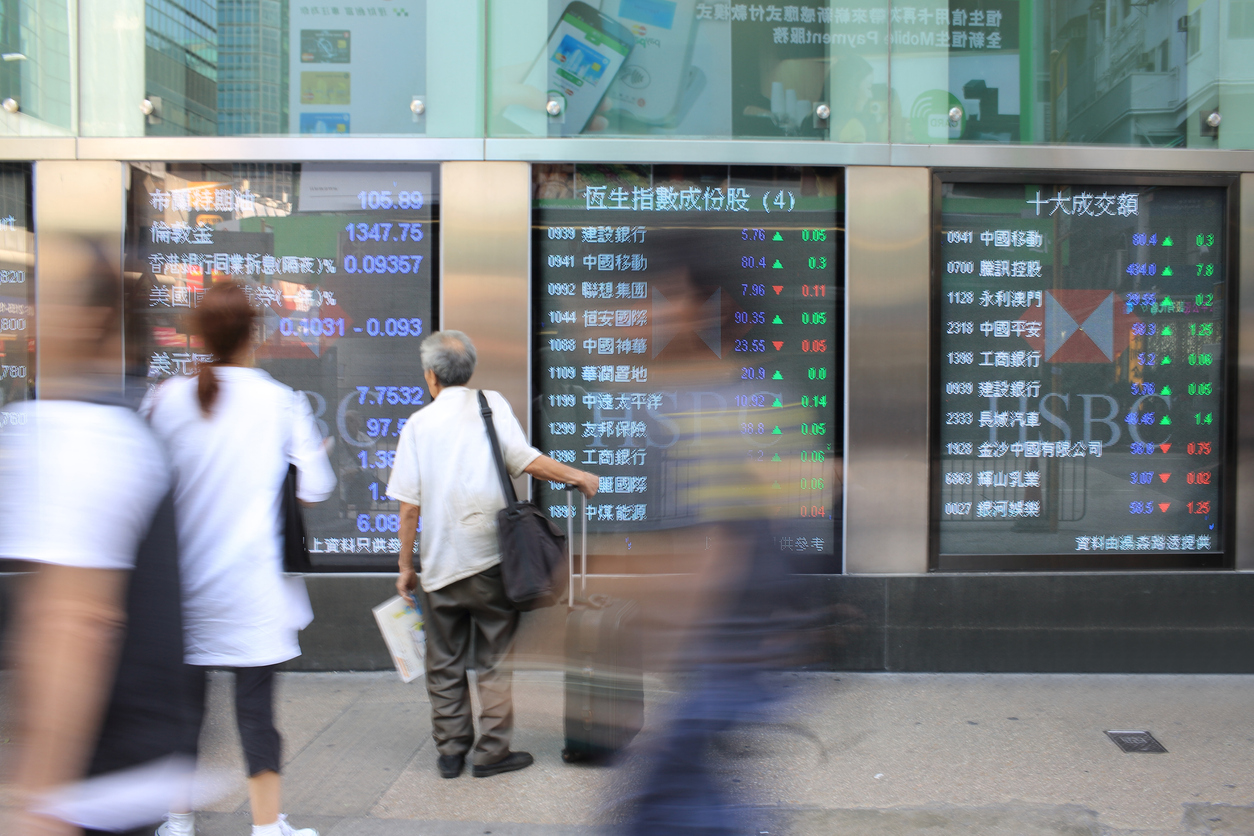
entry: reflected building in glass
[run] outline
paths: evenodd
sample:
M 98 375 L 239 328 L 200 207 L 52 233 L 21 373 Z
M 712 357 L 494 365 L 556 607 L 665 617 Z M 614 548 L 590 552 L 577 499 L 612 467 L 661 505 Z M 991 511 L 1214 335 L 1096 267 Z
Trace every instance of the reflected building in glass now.
M 157 107 L 147 120 L 147 134 L 167 136 L 214 135 L 218 134 L 218 4 L 213 0 L 147 0 L 145 21 L 146 63 L 145 77 L 146 97 Z
M 288 131 L 287 55 L 286 0 L 218 0 L 218 135 L 277 134 Z
M 5 56 L 0 65 L 0 99 L 14 98 L 22 112 L 0 114 L 0 136 L 28 133 L 23 122 L 33 119 L 41 121 L 41 132 L 71 134 L 75 131 L 72 75 L 73 51 L 71 36 L 76 12 L 69 0 L 1 0 L 0 5 L 0 52 Z

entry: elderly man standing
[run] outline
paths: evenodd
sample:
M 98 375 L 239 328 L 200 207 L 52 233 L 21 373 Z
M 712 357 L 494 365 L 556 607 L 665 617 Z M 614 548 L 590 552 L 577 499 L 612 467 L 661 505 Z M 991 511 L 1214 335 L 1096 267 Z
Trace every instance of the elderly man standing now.
M 402 430 L 387 494 L 400 502 L 400 542 L 398 592 L 412 602 L 416 593 L 424 617 L 427 636 L 426 681 L 431 702 L 439 772 L 445 779 L 458 777 L 470 752 L 474 777 L 487 777 L 528 767 L 534 760 L 529 753 L 509 750 L 513 727 L 512 674 L 504 665 L 519 623 L 519 614 L 506 598 L 501 576 L 496 517 L 505 504 L 475 390 L 466 387 L 476 366 L 476 350 L 466 334 L 451 330 L 429 334 L 419 350 L 432 403 L 412 415 Z M 496 391 L 486 391 L 507 469 L 514 478 L 525 472 L 542 479 L 572 484 L 590 498 L 597 492 L 598 477 L 557 462 L 530 446 L 506 399 Z M 472 640 L 480 700 L 479 739 L 475 741 L 467 672 Z M 421 585 L 413 563 L 413 547 L 421 508 L 425 525 L 420 543 Z

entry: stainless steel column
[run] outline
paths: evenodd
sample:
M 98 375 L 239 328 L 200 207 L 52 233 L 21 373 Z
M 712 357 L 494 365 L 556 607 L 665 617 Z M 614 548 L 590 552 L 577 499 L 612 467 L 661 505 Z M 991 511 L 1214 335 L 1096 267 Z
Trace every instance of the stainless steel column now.
M 33 199 L 35 235 L 36 319 L 37 356 L 41 351 L 46 311 L 39 301 L 54 295 L 61 283 L 75 280 L 82 267 L 83 250 L 79 245 L 83 238 L 91 239 L 117 267 L 121 277 L 123 232 L 125 220 L 125 171 L 122 163 L 106 161 L 47 160 L 33 163 Z M 56 374 L 41 361 L 37 365 L 37 390 L 43 392 L 57 382 L 49 376 Z M 124 367 L 123 355 L 119 353 L 116 367 L 120 386 Z M 119 282 L 118 293 L 120 298 L 123 290 Z
M 1240 257 L 1238 286 L 1239 312 L 1237 394 L 1235 392 L 1237 429 L 1237 448 L 1235 458 L 1237 470 L 1236 523 L 1236 569 L 1254 572 L 1254 174 L 1242 174 L 1240 179 L 1239 242 Z
M 520 162 L 445 162 L 441 170 L 441 252 L 440 327 L 464 331 L 475 342 L 479 365 L 470 385 L 501 391 L 526 429 L 530 424 L 530 231 L 530 166 Z
M 850 167 L 846 169 L 847 322 L 846 327 L 845 566 L 847 573 L 916 573 L 928 571 L 928 393 L 930 266 L 930 170 L 899 167 Z

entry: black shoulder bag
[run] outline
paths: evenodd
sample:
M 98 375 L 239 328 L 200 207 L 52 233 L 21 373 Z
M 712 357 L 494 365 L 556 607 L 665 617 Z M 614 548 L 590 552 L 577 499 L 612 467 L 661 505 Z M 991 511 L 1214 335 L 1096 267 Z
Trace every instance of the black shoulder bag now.
M 519 501 L 506 469 L 500 445 L 493 422 L 493 413 L 481 389 L 478 400 L 507 506 L 497 514 L 502 579 L 507 597 L 518 611 L 526 611 L 554 605 L 564 593 L 568 580 L 563 564 L 566 558 L 566 535 L 533 503 Z
M 312 564 L 307 544 L 307 533 L 296 489 L 298 471 L 295 464 L 289 464 L 281 494 L 281 522 L 283 534 L 283 571 L 290 573 L 307 573 L 312 571 Z

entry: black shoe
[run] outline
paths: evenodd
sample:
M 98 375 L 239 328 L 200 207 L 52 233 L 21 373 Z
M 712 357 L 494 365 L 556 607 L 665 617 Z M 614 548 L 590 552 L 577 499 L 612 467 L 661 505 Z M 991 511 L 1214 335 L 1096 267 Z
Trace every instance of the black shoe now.
M 512 752 L 504 758 L 492 764 L 472 766 L 472 775 L 477 778 L 490 777 L 499 774 L 523 769 L 531 765 L 534 761 L 532 754 L 525 752 Z
M 462 772 L 464 767 L 465 755 L 440 755 L 437 764 L 438 770 L 441 776 L 446 779 L 450 779 L 457 778 Z

